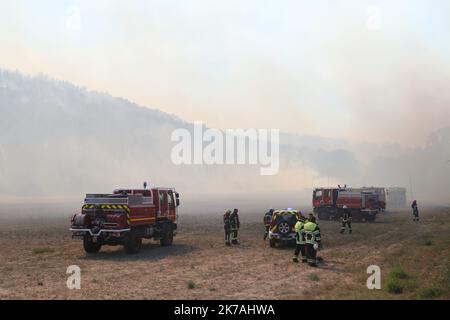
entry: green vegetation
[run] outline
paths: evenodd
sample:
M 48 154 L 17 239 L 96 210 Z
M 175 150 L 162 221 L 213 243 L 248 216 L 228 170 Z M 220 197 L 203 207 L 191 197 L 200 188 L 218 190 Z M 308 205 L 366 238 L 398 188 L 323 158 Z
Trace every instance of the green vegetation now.
M 400 280 L 395 278 L 389 278 L 387 284 L 387 289 L 389 293 L 398 294 L 399 294 L 403 293 L 404 289 L 404 286 Z
M 408 276 L 407 274 L 400 265 L 397 266 L 391 269 L 389 276 L 390 279 L 395 279 L 399 280 L 400 279 L 404 279 L 408 278 Z
M 187 288 L 190 289 L 194 289 L 196 287 L 195 283 L 191 280 L 190 279 L 187 283 Z
M 424 245 L 427 246 L 432 246 L 434 244 L 431 237 L 427 236 L 425 237 L 424 238 Z
M 33 251 L 34 254 L 38 254 L 51 253 L 55 251 L 53 248 L 47 247 L 36 247 L 38 248 L 34 248 Z
M 315 274 L 309 274 L 308 277 L 309 280 L 314 281 L 316 282 L 320 280 L 318 276 Z
M 390 272 L 388 277 L 387 284 L 387 289 L 389 293 L 395 294 L 399 294 L 403 293 L 407 285 L 406 284 L 404 280 L 408 278 L 408 275 L 400 265 L 396 265 L 398 266 L 393 267 Z
M 418 297 L 421 299 L 433 299 L 438 297 L 442 294 L 442 290 L 439 288 L 433 287 L 429 287 L 431 288 L 427 288 L 421 291 Z

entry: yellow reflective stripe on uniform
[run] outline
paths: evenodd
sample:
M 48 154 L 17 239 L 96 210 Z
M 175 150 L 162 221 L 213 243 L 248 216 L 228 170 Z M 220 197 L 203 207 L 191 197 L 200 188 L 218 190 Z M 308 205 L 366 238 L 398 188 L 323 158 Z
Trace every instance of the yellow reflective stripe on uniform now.
M 315 230 L 317 226 L 318 225 L 314 223 L 309 221 L 310 222 L 305 223 L 304 225 L 304 229 L 307 231 L 311 231 L 311 232 Z
M 304 230 L 306 231 L 304 231 L 305 237 L 305 242 L 309 244 L 314 244 L 315 242 L 315 238 L 313 232 L 309 231 Z
M 303 244 L 305 243 L 303 239 L 303 231 L 304 223 L 301 221 L 297 221 L 294 228 L 296 233 L 296 243 L 299 244 Z
M 320 241 L 321 239 L 320 231 L 319 230 L 315 230 L 313 233 L 314 235 L 315 241 Z
M 301 221 L 298 221 L 295 225 L 295 232 L 299 232 L 302 228 L 304 225 Z

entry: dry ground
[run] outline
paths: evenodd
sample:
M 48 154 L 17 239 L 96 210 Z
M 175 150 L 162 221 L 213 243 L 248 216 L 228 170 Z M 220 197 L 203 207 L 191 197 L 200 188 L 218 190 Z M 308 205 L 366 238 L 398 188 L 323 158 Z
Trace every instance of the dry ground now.
M 124 253 L 122 247 L 103 247 L 99 254 L 91 256 L 85 254 L 80 241 L 72 240 L 68 231 L 68 218 L 29 218 L 16 221 L 0 219 L 0 299 L 243 299 L 301 299 L 314 297 L 320 299 L 406 299 L 427 298 L 450 299 L 450 210 L 446 208 L 429 208 L 421 210 L 421 223 L 413 223 L 409 211 L 395 211 L 381 214 L 376 223 L 354 223 L 354 234 L 340 235 L 338 222 L 321 222 L 324 249 L 319 253 L 325 262 L 317 269 L 291 262 L 293 247 L 271 248 L 262 239 L 263 231 L 261 215 L 242 213 L 241 245 L 229 248 L 224 245 L 221 216 L 187 215 L 181 217 L 179 232 L 172 247 L 161 247 L 154 241 L 146 240 L 141 253 L 131 256 Z M 382 273 L 382 290 L 367 290 L 366 285 L 366 267 L 373 264 L 380 265 Z M 68 290 L 66 286 L 66 268 L 70 265 L 81 266 L 82 277 L 81 290 Z M 405 272 L 404 279 L 399 280 L 403 293 L 389 293 L 390 271 L 399 267 Z

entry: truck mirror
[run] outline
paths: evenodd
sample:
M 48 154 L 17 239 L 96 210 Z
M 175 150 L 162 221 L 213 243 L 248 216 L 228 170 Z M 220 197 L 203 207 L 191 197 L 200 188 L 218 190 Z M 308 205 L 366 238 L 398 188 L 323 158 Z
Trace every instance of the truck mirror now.
M 178 198 L 179 198 L 179 193 L 177 192 L 175 192 L 175 197 Z
M 179 198 L 176 198 L 176 206 L 179 206 L 180 205 L 180 201 Z

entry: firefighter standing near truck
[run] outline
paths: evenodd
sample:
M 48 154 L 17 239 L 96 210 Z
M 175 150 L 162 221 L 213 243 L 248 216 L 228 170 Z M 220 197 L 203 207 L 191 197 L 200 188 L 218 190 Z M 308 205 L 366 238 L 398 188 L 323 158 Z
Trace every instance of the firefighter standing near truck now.
M 293 262 L 299 263 L 298 257 L 300 253 L 301 255 L 302 263 L 306 263 L 307 261 L 305 247 L 306 243 L 305 241 L 304 226 L 306 221 L 304 216 L 300 213 L 299 214 L 299 221 L 295 224 L 296 240 L 296 246 L 293 258 Z
M 230 216 L 231 224 L 231 239 L 232 244 L 239 244 L 238 231 L 240 227 L 239 215 L 238 214 L 238 209 L 234 209 Z
M 419 212 L 417 202 L 418 201 L 414 200 L 411 205 L 413 216 L 413 221 L 418 222 L 419 220 Z
M 228 246 L 232 245 L 231 244 L 231 221 L 230 217 L 231 211 L 229 210 L 227 210 L 224 215 L 223 217 L 225 236 L 225 244 Z
M 270 226 L 274 209 L 271 209 L 267 212 L 266 212 L 263 219 L 265 228 L 264 239 L 265 240 L 266 240 L 269 233 Z
M 313 267 L 317 267 L 317 262 L 316 255 L 317 257 L 317 252 L 321 247 L 321 235 L 319 226 L 316 224 L 316 220 L 314 216 L 308 219 L 308 222 L 305 223 L 303 227 L 303 231 L 305 238 L 305 248 L 306 258 L 309 265 Z
M 352 214 L 351 212 L 345 204 L 343 207 L 343 214 L 341 219 L 342 223 L 341 229 L 340 232 L 342 234 L 345 232 L 346 226 L 347 225 L 349 229 L 349 234 L 353 233 L 352 232 L 351 222 L 352 220 Z

